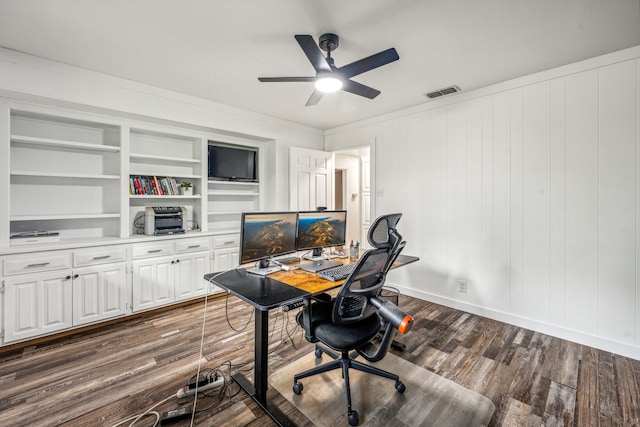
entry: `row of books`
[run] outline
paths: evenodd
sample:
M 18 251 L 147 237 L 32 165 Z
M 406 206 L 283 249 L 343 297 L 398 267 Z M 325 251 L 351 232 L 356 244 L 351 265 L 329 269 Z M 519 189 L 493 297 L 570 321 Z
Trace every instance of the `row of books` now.
M 129 193 L 132 195 L 180 195 L 179 186 L 173 177 L 138 176 L 130 176 L 130 184 Z

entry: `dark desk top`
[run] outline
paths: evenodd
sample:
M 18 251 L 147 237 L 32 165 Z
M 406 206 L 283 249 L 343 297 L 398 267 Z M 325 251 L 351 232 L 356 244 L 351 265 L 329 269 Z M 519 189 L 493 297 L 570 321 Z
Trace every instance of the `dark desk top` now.
M 229 292 L 233 295 L 261 310 L 266 311 L 311 295 L 311 293 L 302 289 L 287 284 L 267 276 L 266 277 L 248 273 L 244 268 L 240 268 L 220 273 L 211 273 L 204 276 L 205 280 L 211 281 L 223 289 Z
M 279 271 L 266 276 L 261 276 L 248 273 L 243 267 L 224 272 L 206 274 L 204 278 L 262 311 L 266 311 L 312 295 L 327 291 L 341 286 L 344 280 L 333 282 L 322 278 L 315 273 L 308 273 L 301 270 Z M 418 261 L 418 257 L 400 254 L 391 268 L 397 268 Z M 342 263 L 349 263 L 350 259 L 342 259 Z

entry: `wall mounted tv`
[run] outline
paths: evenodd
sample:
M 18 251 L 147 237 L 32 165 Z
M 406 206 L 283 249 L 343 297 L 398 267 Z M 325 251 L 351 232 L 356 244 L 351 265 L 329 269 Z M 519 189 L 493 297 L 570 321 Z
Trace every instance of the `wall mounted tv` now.
M 248 148 L 209 144 L 208 147 L 208 179 L 217 180 L 251 182 L 258 182 L 257 167 L 258 157 L 258 153 L 255 149 Z

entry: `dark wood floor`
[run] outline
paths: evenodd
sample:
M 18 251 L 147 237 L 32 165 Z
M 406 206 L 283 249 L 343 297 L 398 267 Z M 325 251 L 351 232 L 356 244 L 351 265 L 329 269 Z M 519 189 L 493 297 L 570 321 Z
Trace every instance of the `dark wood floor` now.
M 408 346 L 401 357 L 486 396 L 495 403 L 496 409 L 491 426 L 598 426 L 640 426 L 640 361 L 630 359 L 402 295 L 399 304 L 416 318 L 413 330 L 400 339 Z M 92 330 L 21 347 L 0 350 L 0 426 L 38 426 L 61 425 L 83 426 L 112 425 L 167 399 L 156 408 L 165 411 L 192 404 L 193 400 L 178 401 L 173 395 L 196 372 L 200 351 L 204 301 Z M 234 328 L 239 330 L 248 325 L 242 332 L 236 332 L 226 323 L 227 297 L 208 301 L 202 364 L 203 369 L 219 368 L 227 378 L 230 373 L 243 372 L 251 378 L 253 374 L 253 329 L 252 308 L 233 297 L 228 299 L 229 320 Z M 229 384 L 222 399 L 217 391 L 199 398 L 195 426 L 256 426 L 275 425 L 235 384 Z M 294 328 L 293 316 L 272 313 L 270 325 L 270 367 L 273 371 L 313 349 Z M 311 422 L 271 389 L 268 396 L 298 425 L 309 426 Z M 154 425 L 150 416 L 135 426 Z M 293 331 L 293 343 L 288 337 L 286 330 Z M 174 425 L 189 425 L 189 420 Z

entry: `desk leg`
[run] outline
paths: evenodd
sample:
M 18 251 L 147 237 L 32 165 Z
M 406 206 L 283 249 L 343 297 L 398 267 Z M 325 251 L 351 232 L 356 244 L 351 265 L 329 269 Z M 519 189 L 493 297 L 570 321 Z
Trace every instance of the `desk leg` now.
M 251 385 L 247 379 L 241 374 L 236 374 L 232 377 L 272 419 L 281 427 L 296 427 L 278 408 L 267 401 L 268 367 L 268 343 L 269 339 L 268 328 L 268 311 L 261 311 L 255 307 L 255 330 L 254 353 L 255 366 L 254 367 L 254 385 Z

